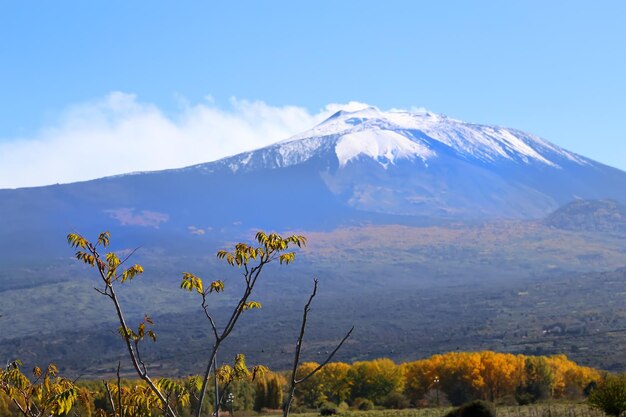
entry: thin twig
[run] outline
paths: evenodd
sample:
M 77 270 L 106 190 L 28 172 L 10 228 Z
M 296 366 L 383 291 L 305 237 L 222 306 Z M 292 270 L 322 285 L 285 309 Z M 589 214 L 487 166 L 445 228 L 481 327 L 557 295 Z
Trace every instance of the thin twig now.
M 308 374 L 304 377 L 300 379 L 296 379 L 297 370 L 300 359 L 302 344 L 304 338 L 308 316 L 312 302 L 317 293 L 318 281 L 315 277 L 313 290 L 307 302 L 304 307 L 300 332 L 297 340 L 296 345 L 289 389 L 287 398 L 284 404 L 283 413 L 283 417 L 288 417 L 296 386 L 311 377 L 320 370 L 333 358 L 336 353 L 350 336 L 355 327 L 353 325 L 351 328 L 332 352 L 328 355 L 324 361 Z
M 135 252 L 141 248 L 142 247 L 138 247 L 134 249 L 119 263 L 118 267 L 123 265 L 127 260 L 133 256 Z
M 117 415 L 115 406 L 111 391 L 107 382 L 105 381 L 103 381 L 107 394 L 109 402 L 112 408 L 113 414 L 115 416 Z
M 94 291 L 95 290 L 102 295 L 109 296 L 109 295 L 106 290 L 104 291 L 101 290 L 96 287 L 94 287 Z
M 323 362 L 306 376 L 295 383 L 299 383 L 298 384 L 305 381 L 316 373 L 320 370 L 329 362 L 344 343 L 350 336 L 354 329 L 353 325 L 350 330 L 346 334 L 342 340 Z
M 219 339 L 219 336 L 217 328 L 213 318 L 209 312 L 207 303 L 206 294 L 204 291 L 202 294 L 202 303 L 201 305 L 205 314 L 205 315 L 209 321 L 216 340 Z
M 118 360 L 118 365 L 116 374 L 117 378 L 118 394 L 118 399 L 119 417 L 123 417 L 124 412 L 124 408 L 122 405 L 122 391 L 120 373 L 120 368 L 121 364 Z

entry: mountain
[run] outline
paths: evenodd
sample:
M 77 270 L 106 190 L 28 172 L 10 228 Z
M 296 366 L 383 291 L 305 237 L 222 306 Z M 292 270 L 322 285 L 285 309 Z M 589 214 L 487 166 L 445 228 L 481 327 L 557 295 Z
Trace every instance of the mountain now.
M 626 233 L 626 205 L 621 204 L 613 200 L 576 200 L 560 208 L 549 215 L 546 219 L 546 225 L 565 230 L 595 232 Z
M 354 112 L 340 111 L 315 128 L 272 146 L 209 164 L 203 164 L 191 168 L 208 174 L 227 169 L 235 173 L 248 173 L 307 166 L 307 177 L 323 181 L 323 191 L 332 193 L 332 200 L 344 207 L 366 212 L 414 216 L 431 216 L 447 218 L 537 218 L 576 198 L 625 198 L 621 192 L 626 184 L 626 173 L 603 165 L 558 147 L 534 135 L 512 129 L 466 123 L 433 113 L 381 112 L 373 107 Z
M 573 229 L 571 225 L 600 217 L 603 224 L 623 212 L 626 173 L 560 148 L 536 136 L 513 129 L 467 123 L 431 113 L 384 112 L 369 108 L 354 112 L 340 112 L 306 132 L 264 148 L 212 162 L 179 169 L 129 174 L 70 184 L 0 191 L 0 316 L 0 352 L 38 364 L 48 359 L 67 367 L 97 369 L 117 362 L 120 352 L 110 307 L 93 289 L 93 271 L 71 259 L 72 252 L 65 242 L 66 233 L 76 231 L 92 238 L 105 229 L 112 232 L 113 251 L 140 248 L 132 258 L 146 268 L 146 275 L 121 291 L 129 318 L 140 320 L 146 312 L 154 316 L 163 334 L 158 343 L 172 374 L 188 373 L 174 359 L 182 348 L 191 357 L 206 349 L 206 323 L 192 318 L 199 310 L 179 288 L 181 271 L 232 278 L 234 273 L 215 260 L 215 250 L 231 247 L 233 240 L 249 240 L 256 230 L 297 230 L 309 237 L 309 245 L 288 268 L 276 266 L 268 272 L 258 299 L 265 305 L 250 322 L 237 343 L 261 362 L 281 364 L 283 359 L 262 356 L 292 347 L 294 317 L 300 317 L 302 295 L 309 290 L 311 276 L 321 277 L 319 325 L 312 333 L 312 346 L 324 346 L 355 321 L 363 333 L 355 333 L 346 361 L 386 355 L 406 359 L 447 349 L 480 347 L 514 351 L 576 345 L 570 339 L 546 340 L 541 330 L 555 321 L 574 324 L 593 321 L 589 335 L 606 339 L 586 339 L 575 346 L 583 359 L 602 365 L 587 346 L 600 345 L 615 350 L 607 341 L 615 331 L 626 328 L 617 289 L 624 272 L 592 275 L 622 267 L 626 243 L 623 233 L 603 233 L 604 227 Z M 591 314 L 587 301 L 592 288 L 601 313 Z M 217 302 L 216 311 L 231 299 L 230 291 Z M 593 274 L 575 280 L 576 272 Z M 560 305 L 565 290 L 569 301 Z
M 181 169 L 136 173 L 71 184 L 0 191 L 0 215 L 3 220 L 0 249 L 13 250 L 34 237 L 71 229 L 86 230 L 115 227 L 148 235 L 158 229 L 160 233 L 205 233 L 210 230 L 264 228 L 330 228 L 345 224 L 471 219 L 540 218 L 574 199 L 612 199 L 625 202 L 626 173 L 565 150 L 531 134 L 513 129 L 467 123 L 428 112 L 384 112 L 371 107 L 354 112 L 340 111 L 310 130 L 271 146 L 220 160 Z

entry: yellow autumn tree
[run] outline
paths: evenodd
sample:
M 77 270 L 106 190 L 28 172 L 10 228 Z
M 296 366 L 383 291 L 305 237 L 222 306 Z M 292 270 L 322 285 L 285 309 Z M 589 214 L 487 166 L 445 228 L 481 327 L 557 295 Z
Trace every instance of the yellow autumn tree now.
M 584 389 L 591 381 L 598 380 L 600 376 L 598 372 L 587 368 L 580 367 L 574 362 L 570 360 L 564 355 L 554 355 L 546 358 L 554 376 L 554 380 L 551 389 L 551 395 L 555 398 L 571 397 L 580 395 Z
M 35 367 L 32 372 L 33 381 L 22 372 L 20 361 L 11 362 L 5 369 L 0 369 L 0 389 L 24 417 L 41 417 L 66 415 L 80 399 L 87 397 L 71 380 L 58 376 L 57 368 L 53 363 L 44 369 Z
M 489 351 L 481 352 L 482 374 L 482 378 L 484 382 L 483 395 L 483 399 L 487 399 L 492 402 L 501 397 L 512 394 L 518 383 L 517 377 L 522 364 L 519 357 L 511 354 L 506 354 Z
M 402 369 L 406 396 L 415 404 L 429 392 L 434 389 L 441 390 L 454 405 L 478 398 L 494 401 L 505 397 L 514 396 L 521 401 L 531 402 L 550 396 L 557 398 L 565 397 L 578 398 L 589 383 L 599 378 L 598 372 L 593 369 L 579 366 L 563 355 L 549 357 L 527 356 L 486 351 L 482 352 L 454 352 L 432 356 L 426 359 L 403 364 Z
M 404 381 L 404 393 L 411 403 L 416 404 L 427 392 L 432 381 L 432 377 L 435 373 L 433 369 L 431 361 L 425 360 L 418 360 L 420 361 L 406 362 L 401 365 Z
M 369 399 L 375 403 L 380 404 L 386 396 L 392 393 L 398 393 L 402 392 L 404 385 L 404 376 L 401 368 L 390 359 L 385 358 L 364 362 L 355 362 L 352 366 L 347 375 L 348 380 L 352 386 L 351 398 L 356 398 L 360 397 Z
M 311 408 L 316 408 L 327 399 L 324 393 L 323 381 L 320 371 L 298 385 L 296 389 L 296 397 L 299 403 Z M 319 364 L 315 362 L 304 362 L 297 367 L 296 377 L 300 379 L 309 374 L 319 366 Z
M 347 376 L 350 369 L 350 365 L 340 362 L 327 363 L 320 371 L 319 379 L 321 380 L 322 392 L 327 399 L 337 404 L 348 399 L 350 395 L 351 388 Z
M 263 377 L 257 379 L 255 387 L 254 410 L 258 412 L 262 411 L 264 409 L 281 409 L 283 402 L 283 392 L 282 388 L 286 383 L 285 378 L 279 374 L 271 372 L 267 372 Z

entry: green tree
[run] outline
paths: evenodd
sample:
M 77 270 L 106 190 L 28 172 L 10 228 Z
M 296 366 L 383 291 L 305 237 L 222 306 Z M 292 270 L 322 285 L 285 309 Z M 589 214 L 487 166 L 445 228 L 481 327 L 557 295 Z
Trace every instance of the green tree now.
M 605 413 L 610 416 L 618 417 L 626 411 L 626 374 L 620 375 L 608 375 L 598 384 L 596 388 L 592 390 L 588 398 L 588 403 L 593 407 L 600 409 Z
M 267 407 L 268 387 L 267 380 L 264 378 L 257 381 L 256 386 L 255 394 L 254 407 L 253 406 L 254 411 L 261 412 L 263 408 Z
M 242 380 L 238 381 L 234 381 L 231 385 L 230 390 L 233 394 L 233 410 L 237 411 L 242 410 L 253 410 L 255 399 L 255 382 L 248 380 Z
M 515 397 L 520 406 L 549 398 L 552 385 L 554 381 L 553 372 L 545 357 L 539 356 L 530 356 L 525 358 L 524 363 L 524 373 L 525 379 L 524 383 L 518 386 L 515 391 Z
M 267 408 L 274 409 L 281 409 L 283 402 L 283 395 L 281 379 L 277 376 L 279 375 L 275 375 L 270 378 L 268 385 L 268 389 L 266 399 L 267 403 L 266 404 Z

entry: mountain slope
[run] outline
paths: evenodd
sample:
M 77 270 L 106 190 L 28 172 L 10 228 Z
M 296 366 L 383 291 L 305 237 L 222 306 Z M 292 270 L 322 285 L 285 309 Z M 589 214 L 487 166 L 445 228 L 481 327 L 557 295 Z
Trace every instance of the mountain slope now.
M 615 201 L 611 200 L 576 200 L 560 208 L 549 215 L 546 219 L 546 225 L 564 230 L 613 233 L 626 233 L 626 206 Z
M 72 184 L 12 190 L 0 190 L 0 248 L 13 257 L 22 252 L 34 239 L 43 244 L 55 241 L 71 229 L 87 232 L 113 228 L 132 241 L 173 239 L 183 236 L 259 228 L 276 229 L 294 228 L 323 229 L 343 224 L 378 223 L 409 223 L 439 220 L 514 218 L 540 218 L 575 198 L 625 200 L 626 173 L 567 151 L 533 135 L 512 129 L 471 124 L 430 113 L 382 112 L 373 107 L 353 112 L 340 111 L 313 129 L 271 146 L 217 161 L 179 169 L 119 176 Z
M 576 198 L 624 198 L 620 190 L 626 186 L 626 173 L 603 165 L 565 150 L 531 134 L 512 129 L 471 124 L 430 113 L 382 112 L 373 107 L 354 112 L 340 111 L 313 129 L 266 148 L 242 154 L 213 163 L 198 165 L 188 169 L 210 174 L 229 170 L 233 173 L 247 173 L 311 165 L 306 176 L 321 178 L 328 189 L 346 206 L 360 211 L 402 215 L 453 218 L 537 218 Z

